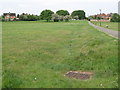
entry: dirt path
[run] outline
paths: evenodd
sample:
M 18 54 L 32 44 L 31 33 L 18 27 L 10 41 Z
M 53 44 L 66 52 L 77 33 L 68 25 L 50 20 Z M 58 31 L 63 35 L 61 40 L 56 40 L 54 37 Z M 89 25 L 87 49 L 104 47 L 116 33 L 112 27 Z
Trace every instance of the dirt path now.
M 120 39 L 118 36 L 120 35 L 120 32 L 116 31 L 115 31 L 108 29 L 98 26 L 97 26 L 93 24 L 89 21 L 88 22 L 89 24 L 95 28 L 103 32 L 108 34 L 109 35 L 115 38 Z

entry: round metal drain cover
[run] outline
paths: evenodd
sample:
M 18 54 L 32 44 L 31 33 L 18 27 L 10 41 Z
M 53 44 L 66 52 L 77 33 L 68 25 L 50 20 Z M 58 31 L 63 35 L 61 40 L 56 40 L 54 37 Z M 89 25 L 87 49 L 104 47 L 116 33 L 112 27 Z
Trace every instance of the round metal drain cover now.
M 68 72 L 64 75 L 70 78 L 74 78 L 83 80 L 90 79 L 92 75 L 92 73 L 90 72 L 84 72 L 74 71 L 70 71 Z

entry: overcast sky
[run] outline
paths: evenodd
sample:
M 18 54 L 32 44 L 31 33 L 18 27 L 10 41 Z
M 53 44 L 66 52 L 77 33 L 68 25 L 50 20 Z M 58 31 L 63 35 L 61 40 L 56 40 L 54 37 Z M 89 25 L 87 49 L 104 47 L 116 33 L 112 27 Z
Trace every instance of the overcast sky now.
M 118 12 L 118 1 L 120 0 L 0 0 L 0 14 L 9 12 L 14 13 L 20 14 L 24 12 L 25 13 L 35 14 L 39 15 L 42 10 L 47 9 L 53 10 L 54 12 L 61 9 L 68 10 L 70 13 L 75 10 L 84 10 L 86 12 L 86 16 L 95 14 L 99 13 L 99 9 L 103 10 L 102 11 L 102 13 L 112 13 L 110 12 L 114 13 Z

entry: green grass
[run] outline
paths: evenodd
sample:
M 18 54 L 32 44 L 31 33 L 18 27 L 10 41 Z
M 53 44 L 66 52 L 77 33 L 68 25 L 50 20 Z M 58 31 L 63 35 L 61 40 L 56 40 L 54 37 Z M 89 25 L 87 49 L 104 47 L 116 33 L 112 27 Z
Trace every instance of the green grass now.
M 101 26 L 105 28 L 106 28 L 106 25 L 108 25 L 108 29 L 115 30 L 116 31 L 120 31 L 118 28 L 118 23 L 116 22 L 101 22 Z M 98 21 L 90 21 L 96 25 L 100 26 L 100 22 Z
M 4 22 L 3 25 L 3 87 L 10 88 L 104 88 L 111 88 L 118 87 L 117 81 L 118 79 L 117 68 L 118 70 L 118 44 L 117 39 L 111 37 L 95 29 L 88 24 L 87 21 L 82 21 L 60 22 L 56 23 L 50 22 L 35 21 L 33 22 Z M 72 79 L 65 77 L 64 78 L 64 74 L 71 70 L 89 71 L 93 73 L 93 77 L 91 79 L 87 80 L 82 80 Z

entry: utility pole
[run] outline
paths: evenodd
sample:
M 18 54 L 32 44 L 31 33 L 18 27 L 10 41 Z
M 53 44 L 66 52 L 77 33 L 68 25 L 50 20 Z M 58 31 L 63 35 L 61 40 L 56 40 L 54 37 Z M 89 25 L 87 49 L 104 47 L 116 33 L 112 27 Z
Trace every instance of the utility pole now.
M 100 11 L 100 27 L 101 25 L 101 9 L 99 9 Z

